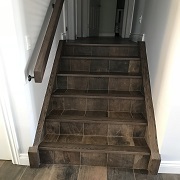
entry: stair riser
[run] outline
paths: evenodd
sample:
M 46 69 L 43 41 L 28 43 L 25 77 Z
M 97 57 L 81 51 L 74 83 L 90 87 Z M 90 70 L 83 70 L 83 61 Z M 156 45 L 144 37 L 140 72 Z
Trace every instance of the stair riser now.
M 133 169 L 142 169 L 146 170 L 148 168 L 148 164 L 150 157 L 149 155 L 122 154 L 112 153 L 103 153 L 91 152 L 93 153 L 85 152 L 75 152 L 51 150 L 41 150 L 39 151 L 40 155 L 40 160 L 42 164 L 52 164 L 79 165 L 98 166 L 104 166 L 113 167 Z
M 143 113 L 144 115 L 144 106 L 145 108 L 144 100 L 130 99 L 116 99 L 118 98 L 113 99 L 95 98 L 88 98 L 70 97 L 53 97 L 51 100 L 52 105 L 52 109 L 57 110 L 55 109 L 64 110 L 69 110 L 88 111 L 101 111 L 120 112 L 124 112 L 139 113 Z M 113 113 L 111 113 L 111 116 L 113 116 Z
M 128 78 L 118 77 L 120 78 L 112 77 L 110 78 L 106 77 L 90 77 L 64 76 L 57 76 L 57 89 L 66 89 L 85 90 L 103 90 L 122 91 L 141 91 L 142 87 L 142 79 L 140 78 Z
M 138 49 L 138 47 L 136 46 L 130 46 L 114 47 L 110 47 L 90 46 L 80 46 L 66 45 L 64 49 L 63 55 L 72 56 L 89 56 L 106 57 L 128 57 L 135 56 L 135 57 L 139 56 Z
M 89 60 L 71 59 L 73 60 L 67 59 L 61 59 L 60 64 L 60 71 L 75 71 L 94 72 L 113 72 L 132 73 L 139 73 L 140 71 L 140 61 L 134 60 L 95 60 Z
M 116 137 L 121 137 L 123 136 L 128 138 L 137 137 L 145 137 L 146 127 L 145 125 L 122 125 L 112 124 L 94 123 L 90 123 L 70 122 L 47 122 L 45 123 L 46 127 L 46 134 L 55 134 L 60 135 L 58 134 L 65 135 L 78 135 L 97 136 Z

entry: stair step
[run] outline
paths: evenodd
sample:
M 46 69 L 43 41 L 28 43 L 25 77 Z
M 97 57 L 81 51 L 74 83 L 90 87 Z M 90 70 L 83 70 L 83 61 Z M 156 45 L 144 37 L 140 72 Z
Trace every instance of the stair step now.
M 94 56 L 103 57 L 101 56 L 108 57 L 133 57 L 139 57 L 138 45 L 136 44 L 130 44 L 132 45 L 126 44 L 119 44 L 121 45 L 116 44 L 111 46 L 108 45 L 110 44 L 70 44 L 66 43 L 65 48 L 64 46 L 63 56 Z
M 73 122 L 86 123 L 99 123 L 112 124 L 137 125 L 147 125 L 147 122 L 143 115 L 140 113 L 136 113 L 120 112 L 116 112 L 96 111 L 86 111 L 68 110 L 54 110 L 47 116 L 46 121 L 47 122 L 70 122 L 75 123 Z
M 126 61 L 140 61 L 140 57 L 132 57 L 134 56 L 130 57 L 108 57 L 104 56 L 106 57 L 90 56 L 92 57 L 84 56 L 62 56 L 61 59 L 66 60 L 64 59 L 69 60 L 110 60 L 110 61 L 114 60 L 121 61 L 121 60 Z
M 81 98 L 105 98 L 109 99 L 110 98 L 127 99 L 144 100 L 144 97 L 142 93 L 137 91 L 115 91 L 97 90 L 73 90 L 67 89 L 69 90 L 65 90 L 57 89 L 52 95 L 52 97 L 64 97 Z
M 142 75 L 138 73 L 129 73 L 113 72 L 92 72 L 76 71 L 69 71 L 71 72 L 67 71 L 68 72 L 64 71 L 64 72 L 62 71 L 58 73 L 57 76 L 61 76 L 66 77 L 66 76 L 79 77 L 104 77 L 109 78 L 107 77 L 112 78 L 120 78 L 135 79 L 135 78 L 138 79 L 142 79 Z
M 51 135 L 47 134 L 43 142 L 39 146 L 39 148 L 41 163 L 56 164 L 68 164 L 77 165 L 106 166 L 123 168 L 140 169 L 147 169 L 150 156 L 150 151 L 146 143 L 144 138 L 111 137 L 95 136 L 77 136 L 61 135 L 59 136 L 55 135 Z M 127 163 L 122 163 L 125 161 Z

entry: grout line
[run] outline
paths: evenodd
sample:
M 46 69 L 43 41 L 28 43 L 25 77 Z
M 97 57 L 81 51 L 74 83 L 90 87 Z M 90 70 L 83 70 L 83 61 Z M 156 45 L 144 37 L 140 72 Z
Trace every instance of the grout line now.
M 28 167 L 27 165 L 20 177 L 19 180 L 21 180 L 24 174 Z
M 136 178 L 135 173 L 133 168 L 133 170 L 134 180 L 136 180 Z

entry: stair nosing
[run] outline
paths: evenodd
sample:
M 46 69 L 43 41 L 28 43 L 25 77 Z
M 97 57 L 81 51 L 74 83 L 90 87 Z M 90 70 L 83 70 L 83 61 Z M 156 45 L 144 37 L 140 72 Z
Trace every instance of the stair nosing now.
M 86 123 L 88 122 L 95 123 L 99 124 L 97 123 L 110 124 L 123 124 L 140 125 L 145 126 L 147 125 L 147 121 L 145 119 L 141 120 L 135 119 L 129 119 L 123 120 L 112 118 L 101 117 L 101 119 L 96 118 L 92 118 L 83 116 L 81 117 L 82 116 L 77 116 L 76 118 L 73 116 L 63 115 L 56 118 L 52 117 L 47 117 L 46 120 L 48 122 L 77 122 Z
M 66 93 L 62 94 L 64 93 L 54 94 L 54 92 L 51 96 L 55 98 L 67 97 L 78 98 L 76 97 L 81 98 L 88 98 L 103 99 L 115 99 L 113 98 L 120 99 L 131 99 L 140 100 L 144 100 L 145 98 L 142 93 L 142 96 L 121 96 L 113 95 L 95 94 L 96 93 L 92 94 L 74 94 L 76 93 L 70 94 L 64 94 Z
M 73 60 L 71 59 L 87 60 L 123 60 L 128 61 L 132 60 L 135 61 L 139 61 L 141 60 L 140 57 L 137 56 L 136 58 L 136 56 L 128 57 L 127 56 L 123 57 L 118 57 L 114 56 L 116 57 L 109 56 L 111 57 L 107 56 L 72 56 L 64 55 L 60 57 L 63 59 L 69 59 Z
M 106 43 L 81 43 L 75 42 L 77 43 L 66 42 L 65 46 L 93 46 L 97 47 L 95 46 L 102 47 L 138 47 L 138 44 L 129 44 L 131 43 L 127 44 L 127 43 L 118 44 L 108 43 L 110 44 Z
M 109 153 L 126 154 L 133 154 L 150 155 L 150 150 L 148 146 L 128 146 L 121 146 L 105 145 L 101 145 L 83 144 L 69 144 L 53 142 L 42 142 L 39 146 L 39 150 L 43 150 L 58 151 L 63 151 L 80 152 L 94 152 Z M 131 151 L 131 149 L 135 149 L 135 148 L 139 150 L 133 151 Z M 88 149 L 86 149 L 82 147 L 86 147 Z M 73 148 L 73 147 L 77 147 L 78 148 Z M 91 147 L 93 146 L 94 148 Z M 115 150 L 112 150 L 113 149 Z M 124 149 L 126 150 L 123 150 Z
M 62 71 L 60 72 L 58 72 L 57 75 L 58 77 L 62 76 L 61 77 L 71 76 L 76 77 L 102 77 L 110 78 L 115 77 L 121 78 L 136 79 L 142 79 L 142 75 L 138 73 L 133 75 L 131 74 L 127 75 L 129 74 L 118 73 L 120 74 L 113 74 L 105 72 L 101 74 L 100 73 L 92 72 L 76 71 L 68 71 L 70 72 L 64 71 L 64 72 Z

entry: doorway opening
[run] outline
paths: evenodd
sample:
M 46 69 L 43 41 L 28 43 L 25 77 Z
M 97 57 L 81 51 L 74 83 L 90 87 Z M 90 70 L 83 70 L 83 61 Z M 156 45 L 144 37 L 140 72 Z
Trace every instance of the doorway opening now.
M 68 19 L 73 18 L 75 23 L 74 34 L 76 40 L 76 38 L 87 37 L 115 37 L 129 38 L 130 36 L 132 25 L 134 9 L 135 0 L 81 0 L 73 0 L 75 1 L 74 5 L 75 11 L 75 16 L 73 16 L 68 13 Z

